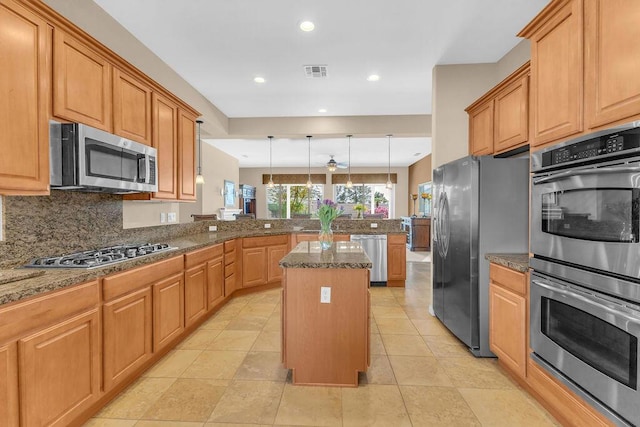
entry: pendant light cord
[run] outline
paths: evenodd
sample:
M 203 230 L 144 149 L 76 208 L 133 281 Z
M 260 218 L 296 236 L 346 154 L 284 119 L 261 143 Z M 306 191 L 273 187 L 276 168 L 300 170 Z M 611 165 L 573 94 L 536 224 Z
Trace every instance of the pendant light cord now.
M 309 187 L 311 183 L 312 184 L 310 176 L 310 151 L 311 147 L 310 145 L 312 136 L 307 136 L 308 140 L 308 181 Z
M 270 158 L 270 182 L 272 183 L 273 179 L 272 181 L 272 142 L 273 136 L 268 136 L 269 140 L 270 155 L 269 160 Z

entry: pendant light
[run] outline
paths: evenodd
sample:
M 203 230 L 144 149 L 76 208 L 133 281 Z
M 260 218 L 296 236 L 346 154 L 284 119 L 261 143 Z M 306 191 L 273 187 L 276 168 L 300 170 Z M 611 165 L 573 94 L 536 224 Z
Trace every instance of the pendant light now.
M 196 184 L 204 184 L 205 182 L 204 178 L 201 171 L 201 156 L 202 158 L 201 149 L 201 124 L 204 122 L 201 120 L 195 120 L 198 125 L 198 164 L 197 173 L 195 181 Z
M 308 180 L 306 184 L 307 188 L 311 188 L 313 185 L 312 180 L 311 182 L 310 167 L 310 162 L 311 144 L 311 140 L 312 136 L 307 136 L 308 140 Z
M 386 188 L 388 189 L 392 189 L 393 187 L 390 176 L 390 148 L 391 134 L 387 134 L 389 135 L 386 135 L 388 139 L 388 178 L 386 184 Z
M 348 179 L 346 183 L 346 188 L 352 188 L 353 186 L 353 184 L 351 180 L 350 169 L 350 144 L 352 135 L 346 135 L 348 138 Z
M 269 158 L 270 164 L 270 178 L 267 185 L 268 185 L 269 188 L 273 188 L 274 187 L 274 183 L 272 177 L 272 142 L 273 136 L 268 136 L 269 142 L 270 154 Z

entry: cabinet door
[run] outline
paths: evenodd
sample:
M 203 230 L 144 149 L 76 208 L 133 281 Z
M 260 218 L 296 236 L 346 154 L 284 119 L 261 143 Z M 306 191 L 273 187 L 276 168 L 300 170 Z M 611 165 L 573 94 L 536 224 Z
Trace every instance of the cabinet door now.
M 556 12 L 531 38 L 531 99 L 533 128 L 532 145 L 539 145 L 566 137 L 581 132 L 583 128 L 582 117 L 583 93 L 582 89 L 583 71 L 582 0 L 573 0 Z
M 640 115 L 640 45 L 638 41 L 640 37 L 640 3 L 636 0 L 593 0 L 585 2 L 585 105 L 586 127 L 595 128 L 635 116 Z
M 150 358 L 152 351 L 152 287 L 148 287 L 104 304 L 103 308 L 104 358 L 104 388 L 107 392 L 116 384 L 126 378 Z
M 17 353 L 17 344 L 14 342 L 7 345 L 0 347 L 0 425 L 11 427 L 16 427 L 19 425 L 18 406 L 18 376 Z
M 196 156 L 195 147 L 195 118 L 180 109 L 178 112 L 178 161 L 179 191 L 178 198 L 181 200 L 196 200 L 195 167 Z
M 0 114 L 2 125 L 0 136 L 0 194 L 49 194 L 49 135 L 50 71 L 51 31 L 46 22 L 11 0 L 0 0 L 0 58 L 2 58 L 2 69 L 0 81 Z
M 242 253 L 242 286 L 244 287 L 259 286 L 267 283 L 267 265 L 266 252 L 264 247 L 259 247 L 255 248 L 243 248 Z
M 100 362 L 101 358 L 100 345 L 99 308 L 90 311 L 60 323 L 19 341 L 19 368 L 21 424 L 27 426 L 65 426 L 97 400 L 100 394 Z
M 127 74 L 117 69 L 113 69 L 113 127 L 114 133 L 123 137 L 148 145 L 152 145 L 151 134 L 151 110 L 152 106 L 151 101 L 152 92 L 150 88 Z
M 67 120 L 80 122 L 109 132 L 112 130 L 112 93 L 111 66 L 108 61 L 60 30 L 54 30 L 53 64 L 54 68 L 53 115 Z
M 406 280 L 406 248 L 404 244 L 389 244 L 388 247 L 388 280 Z
M 178 109 L 176 105 L 167 99 L 154 93 L 152 98 L 153 100 L 153 122 L 154 126 L 153 145 L 157 150 L 158 186 L 158 192 L 154 194 L 154 198 L 176 200 L 178 197 L 178 154 L 177 135 Z
M 469 111 L 469 130 L 470 146 L 469 148 L 470 154 L 479 155 L 492 154 L 494 149 L 493 141 L 494 135 L 494 102 L 491 100 Z
M 185 326 L 189 326 L 206 313 L 207 309 L 207 296 L 206 265 L 202 264 L 185 271 Z
M 526 302 L 525 298 L 501 287 L 491 281 L 489 291 L 490 327 L 489 331 L 490 343 L 490 348 L 500 359 L 506 365 L 523 378 L 526 378 L 527 349 L 526 334 Z
M 267 247 L 267 256 L 268 264 L 267 279 L 268 283 L 281 281 L 283 276 L 283 271 L 278 262 L 288 253 L 287 245 L 276 245 Z
M 494 152 L 498 153 L 511 149 L 527 142 L 529 130 L 528 128 L 529 114 L 529 92 L 528 83 L 529 77 L 525 76 L 520 80 L 511 84 L 499 92 L 494 101 Z
M 224 299 L 225 295 L 225 272 L 224 257 L 220 257 L 207 262 L 207 292 L 208 300 L 207 309 L 210 310 L 218 303 Z
M 162 348 L 170 342 L 176 337 L 181 334 L 184 329 L 184 281 L 183 274 L 179 273 L 167 279 L 153 285 L 153 351 L 155 352 Z

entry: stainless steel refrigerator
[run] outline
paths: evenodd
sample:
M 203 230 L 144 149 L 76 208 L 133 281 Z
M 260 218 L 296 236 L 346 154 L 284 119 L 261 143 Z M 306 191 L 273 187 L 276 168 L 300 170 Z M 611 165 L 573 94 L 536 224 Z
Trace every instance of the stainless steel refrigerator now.
M 488 310 L 489 264 L 485 257 L 485 253 L 528 253 L 528 190 L 529 158 L 494 158 L 490 156 L 479 157 L 469 156 L 438 167 L 433 173 L 433 285 L 433 311 L 449 330 L 468 346 L 473 354 L 480 357 L 494 356 L 489 347 L 489 315 Z

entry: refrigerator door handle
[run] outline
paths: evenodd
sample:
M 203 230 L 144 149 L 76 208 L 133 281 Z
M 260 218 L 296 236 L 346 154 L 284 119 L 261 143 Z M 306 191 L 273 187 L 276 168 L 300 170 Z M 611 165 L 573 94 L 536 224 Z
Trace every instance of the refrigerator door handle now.
M 444 259 L 444 252 L 443 243 L 444 245 L 441 226 L 442 225 L 443 205 L 444 193 L 440 193 L 438 201 L 438 214 L 435 222 L 436 226 L 437 248 L 439 255 Z
M 439 227 L 442 234 L 443 257 L 447 257 L 450 242 L 449 217 L 449 207 L 448 198 L 446 193 L 444 193 L 443 204 L 442 211 L 441 220 L 444 224 Z

